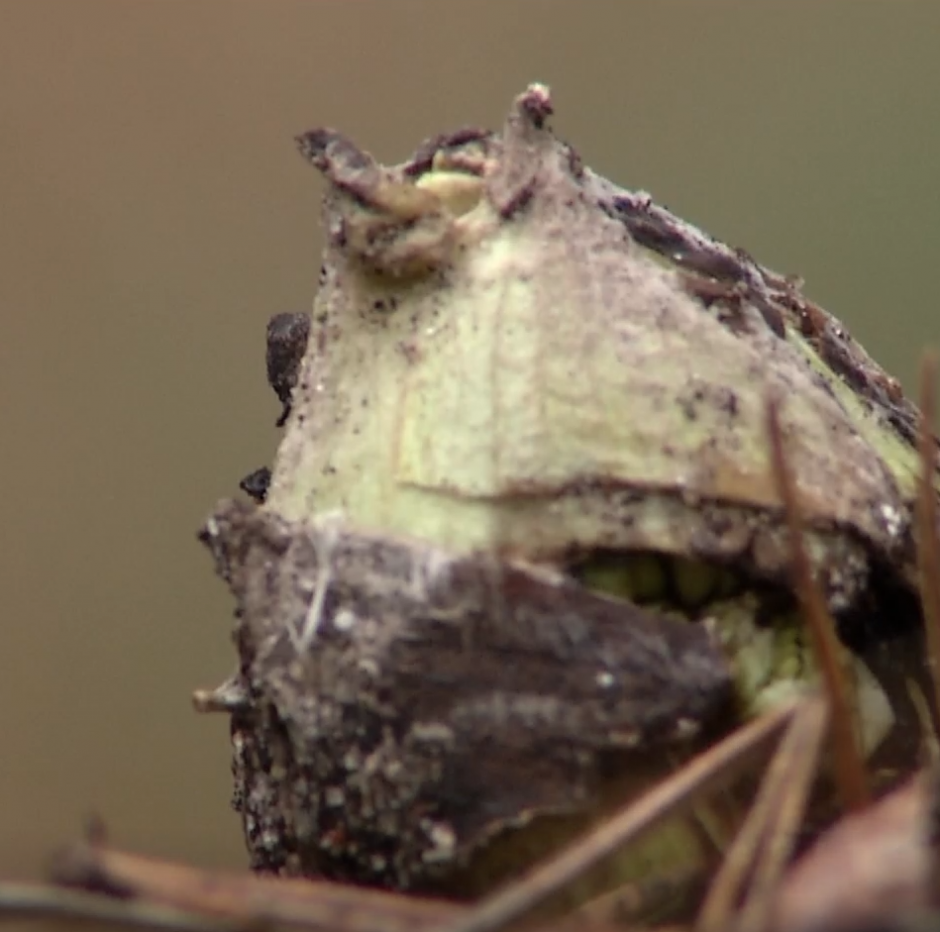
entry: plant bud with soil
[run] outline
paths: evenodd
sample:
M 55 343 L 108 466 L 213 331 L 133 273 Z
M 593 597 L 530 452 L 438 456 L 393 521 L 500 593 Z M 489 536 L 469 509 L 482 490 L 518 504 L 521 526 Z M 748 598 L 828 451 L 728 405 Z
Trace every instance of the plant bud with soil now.
M 869 667 L 885 667 L 883 644 L 917 623 L 911 519 L 917 477 L 916 410 L 838 322 L 806 299 L 796 285 L 659 208 L 645 194 L 625 191 L 594 174 L 546 127 L 552 104 L 546 88 L 534 84 L 516 100 L 502 133 L 464 130 L 430 140 L 404 165 L 385 168 L 332 129 L 300 136 L 301 152 L 324 174 L 327 244 L 303 359 L 274 385 L 285 407 L 285 432 L 260 504 L 221 503 L 202 533 L 237 601 L 238 673 L 202 705 L 232 712 L 236 797 L 255 869 L 345 879 L 406 889 L 445 888 L 469 895 L 513 875 L 720 733 L 814 681 L 814 666 L 789 587 L 788 531 L 770 465 L 764 418 L 768 396 L 782 397 L 781 424 L 807 525 L 806 549 L 846 645 L 843 662 L 855 680 L 863 745 L 874 754 L 905 719 L 906 673 L 888 686 Z M 680 833 L 613 867 L 617 879 L 702 856 L 695 832 Z

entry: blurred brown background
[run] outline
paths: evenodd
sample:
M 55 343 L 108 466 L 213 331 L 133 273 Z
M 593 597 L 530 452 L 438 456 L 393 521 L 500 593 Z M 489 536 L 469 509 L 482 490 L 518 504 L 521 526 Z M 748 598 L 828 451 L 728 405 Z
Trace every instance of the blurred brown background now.
M 809 293 L 846 322 L 876 356 L 909 387 L 922 346 L 940 343 L 940 174 L 940 54 L 940 3 L 607 4 L 580 2 L 382 2 L 22 0 L 0 3 L 0 425 L 2 431 L 0 545 L 0 875 L 33 875 L 52 846 L 77 834 L 85 813 L 100 812 L 118 843 L 146 852 L 220 866 L 244 864 L 239 828 L 229 808 L 227 722 L 191 712 L 190 690 L 215 684 L 231 669 L 230 601 L 193 534 L 217 498 L 233 493 L 240 476 L 271 458 L 278 404 L 264 383 L 262 334 L 269 313 L 308 307 L 317 278 L 319 177 L 295 153 L 292 135 L 323 123 L 341 127 L 382 158 L 399 161 L 427 134 L 470 123 L 498 126 L 514 94 L 535 78 L 554 87 L 559 133 L 577 144 L 587 163 L 629 187 L 637 187 L 776 269 L 805 275 Z

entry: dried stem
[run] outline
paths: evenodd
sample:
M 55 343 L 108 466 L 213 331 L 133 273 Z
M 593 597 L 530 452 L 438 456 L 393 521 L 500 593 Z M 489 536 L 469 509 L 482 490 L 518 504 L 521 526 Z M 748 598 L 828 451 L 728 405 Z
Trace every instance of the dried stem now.
M 51 872 L 55 883 L 97 892 L 104 891 L 128 901 L 156 903 L 182 917 L 204 915 L 216 917 L 217 926 L 205 927 L 207 931 L 287 925 L 320 932 L 415 932 L 436 927 L 463 912 L 456 904 L 368 890 L 354 886 L 317 881 L 285 880 L 248 874 L 206 871 L 110 849 L 95 844 L 81 843 L 68 847 L 55 861 Z M 103 897 L 75 901 L 77 905 L 92 908 Z M 168 928 L 189 929 L 185 924 Z
M 720 932 L 731 927 L 731 920 L 748 878 L 757 875 L 741 917 L 742 928 L 760 929 L 770 901 L 769 895 L 778 881 L 789 855 L 795 829 L 801 820 L 809 787 L 812 781 L 827 720 L 827 705 L 820 696 L 804 699 L 798 708 L 763 780 L 756 800 L 712 884 L 696 923 L 696 932 Z
M 929 667 L 933 685 L 933 710 L 935 722 L 940 723 L 940 547 L 937 536 L 937 507 L 934 480 L 936 455 L 935 424 L 935 400 L 937 365 L 936 353 L 928 353 L 923 359 L 920 375 L 920 404 L 921 412 L 918 441 L 922 467 L 916 506 L 917 548 L 920 590 L 929 656 Z
M 63 920 L 83 925 L 92 921 L 99 928 L 110 926 L 151 930 L 171 930 L 175 932 L 246 932 L 257 929 L 257 923 L 251 919 L 235 920 L 195 914 L 152 902 L 135 899 L 117 899 L 86 892 L 63 889 L 46 885 L 5 883 L 0 885 L 0 922 L 45 919 Z
M 826 703 L 817 698 L 808 702 L 802 711 L 799 721 L 794 721 L 786 746 L 779 750 L 787 763 L 781 778 L 780 792 L 776 794 L 768 793 L 771 817 L 768 821 L 764 838 L 763 855 L 757 864 L 747 898 L 739 914 L 737 932 L 756 932 L 765 928 L 779 884 L 792 854 L 798 830 L 804 815 L 808 796 L 816 773 L 820 753 L 829 722 L 829 710 Z
M 925 355 L 921 365 L 920 378 L 920 417 L 918 439 L 921 467 L 915 511 L 919 585 L 928 651 L 928 663 L 933 689 L 933 720 L 935 728 L 940 726 L 940 542 L 938 536 L 936 490 L 934 484 L 936 464 L 936 440 L 935 436 L 936 406 L 937 354 L 932 352 Z M 940 854 L 936 788 L 940 761 L 933 760 L 934 768 L 930 834 L 930 889 L 934 905 L 940 904 Z
M 767 406 L 767 425 L 771 448 L 772 468 L 784 507 L 789 531 L 793 587 L 806 619 L 825 690 L 832 709 L 835 769 L 836 782 L 846 810 L 859 809 L 867 803 L 870 797 L 863 756 L 860 750 L 854 725 L 854 703 L 839 661 L 839 647 L 833 625 L 821 593 L 815 582 L 802 534 L 803 518 L 795 482 L 786 456 L 777 400 L 771 397 Z

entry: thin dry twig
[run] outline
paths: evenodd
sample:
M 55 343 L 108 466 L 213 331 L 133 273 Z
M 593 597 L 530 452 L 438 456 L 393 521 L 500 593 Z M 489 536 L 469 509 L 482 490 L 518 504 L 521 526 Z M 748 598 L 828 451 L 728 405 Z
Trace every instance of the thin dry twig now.
M 772 397 L 767 404 L 767 425 L 770 441 L 772 468 L 784 507 L 790 539 L 793 586 L 807 622 L 826 693 L 831 704 L 834 751 L 835 776 L 844 807 L 848 811 L 860 809 L 868 803 L 870 796 L 864 759 L 860 750 L 854 724 L 854 703 L 840 663 L 837 638 L 822 596 L 814 581 L 811 565 L 802 537 L 803 517 L 795 482 L 787 459 L 779 415 L 779 401 Z
M 785 758 L 789 764 L 781 778 L 781 792 L 767 797 L 775 802 L 764 838 L 763 857 L 758 861 L 747 897 L 739 913 L 737 924 L 738 932 L 756 932 L 766 928 L 772 907 L 773 899 L 792 855 L 798 829 L 803 819 L 809 794 L 817 769 L 820 753 L 829 722 L 829 705 L 820 699 L 807 704 L 798 730 L 795 726 L 792 743 L 787 748 Z
M 486 899 L 478 906 L 444 927 L 447 932 L 498 932 L 526 915 L 628 843 L 637 840 L 668 816 L 691 808 L 699 797 L 718 784 L 724 785 L 749 764 L 786 728 L 800 704 L 788 703 L 745 725 L 689 762 L 684 768 L 670 776 L 591 831 L 556 857 L 539 866 L 504 890 Z
M 938 916 L 928 911 L 937 905 L 940 879 L 935 822 L 938 778 L 935 761 L 933 771 L 928 771 L 866 811 L 843 819 L 804 856 L 789 873 L 773 907 L 774 928 L 797 932 L 808 929 L 874 927 L 890 922 L 900 928 L 921 928 L 920 919 L 926 921 L 922 928 L 936 928 Z M 937 528 L 935 411 L 936 354 L 927 355 L 921 367 L 920 392 L 921 415 L 917 437 L 921 468 L 915 505 L 915 525 L 920 589 L 934 697 L 933 722 L 940 722 L 940 542 Z
M 756 799 L 714 879 L 696 922 L 696 932 L 720 932 L 731 927 L 731 921 L 748 879 L 756 876 L 739 919 L 742 928 L 758 929 L 762 927 L 769 895 L 778 882 L 790 853 L 794 828 L 800 824 L 827 722 L 827 704 L 819 695 L 805 699 L 796 711 L 762 782 Z
M 918 437 L 921 467 L 916 508 L 917 548 L 920 592 L 929 653 L 929 666 L 934 692 L 933 710 L 936 722 L 940 722 L 940 544 L 937 537 L 937 506 L 934 482 L 936 451 L 935 428 L 935 400 L 937 369 L 937 355 L 930 352 L 923 358 L 920 375 L 920 405 L 921 413 Z
M 923 357 L 920 373 L 920 415 L 918 439 L 921 466 L 915 510 L 918 569 L 922 609 L 928 649 L 928 664 L 933 690 L 933 721 L 936 728 L 940 723 L 940 541 L 938 535 L 936 489 L 934 483 L 936 467 L 936 389 L 938 360 L 936 352 L 929 352 Z M 931 812 L 932 823 L 930 834 L 932 858 L 930 864 L 930 890 L 934 905 L 940 904 L 940 857 L 937 850 L 937 837 L 940 833 L 937 821 L 935 796 Z M 936 759 L 933 764 L 934 768 L 940 767 Z
M 247 932 L 257 930 L 259 926 L 254 921 L 230 919 L 197 914 L 141 899 L 118 899 L 86 892 L 36 884 L 2 883 L 0 887 L 0 922 L 42 919 L 93 922 L 99 927 L 117 927 L 178 932 Z
M 436 927 L 464 911 L 460 906 L 442 901 L 367 890 L 360 887 L 310 880 L 286 880 L 243 873 L 207 871 L 136 855 L 85 842 L 71 846 L 56 857 L 51 874 L 55 883 L 88 890 L 108 892 L 119 898 L 160 904 L 187 914 L 209 915 L 237 924 L 233 927 L 268 925 L 288 925 L 309 930 L 341 930 L 345 932 L 415 932 Z

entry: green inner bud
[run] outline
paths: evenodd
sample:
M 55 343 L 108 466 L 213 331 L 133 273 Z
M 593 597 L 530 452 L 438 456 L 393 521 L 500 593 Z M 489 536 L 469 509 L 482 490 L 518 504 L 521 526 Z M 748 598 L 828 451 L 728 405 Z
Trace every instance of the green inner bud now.
M 624 554 L 598 554 L 574 570 L 574 575 L 588 588 L 609 595 L 638 603 L 645 603 L 664 599 L 668 593 L 668 574 L 664 558 L 657 554 L 640 552 Z
M 588 588 L 625 600 L 651 605 L 655 610 L 707 625 L 729 656 L 742 713 L 750 718 L 798 695 L 818 680 L 818 674 L 811 646 L 798 611 L 783 611 L 768 620 L 762 610 L 762 595 L 746 586 L 746 581 L 729 569 L 688 558 L 651 553 L 600 553 L 573 570 L 574 575 Z M 868 757 L 891 731 L 895 716 L 882 687 L 862 660 L 843 647 L 841 661 L 855 689 L 857 722 L 862 749 Z
M 696 608 L 705 603 L 712 594 L 719 581 L 719 570 L 714 566 L 688 558 L 677 557 L 671 563 L 673 589 L 681 605 L 690 608 Z

